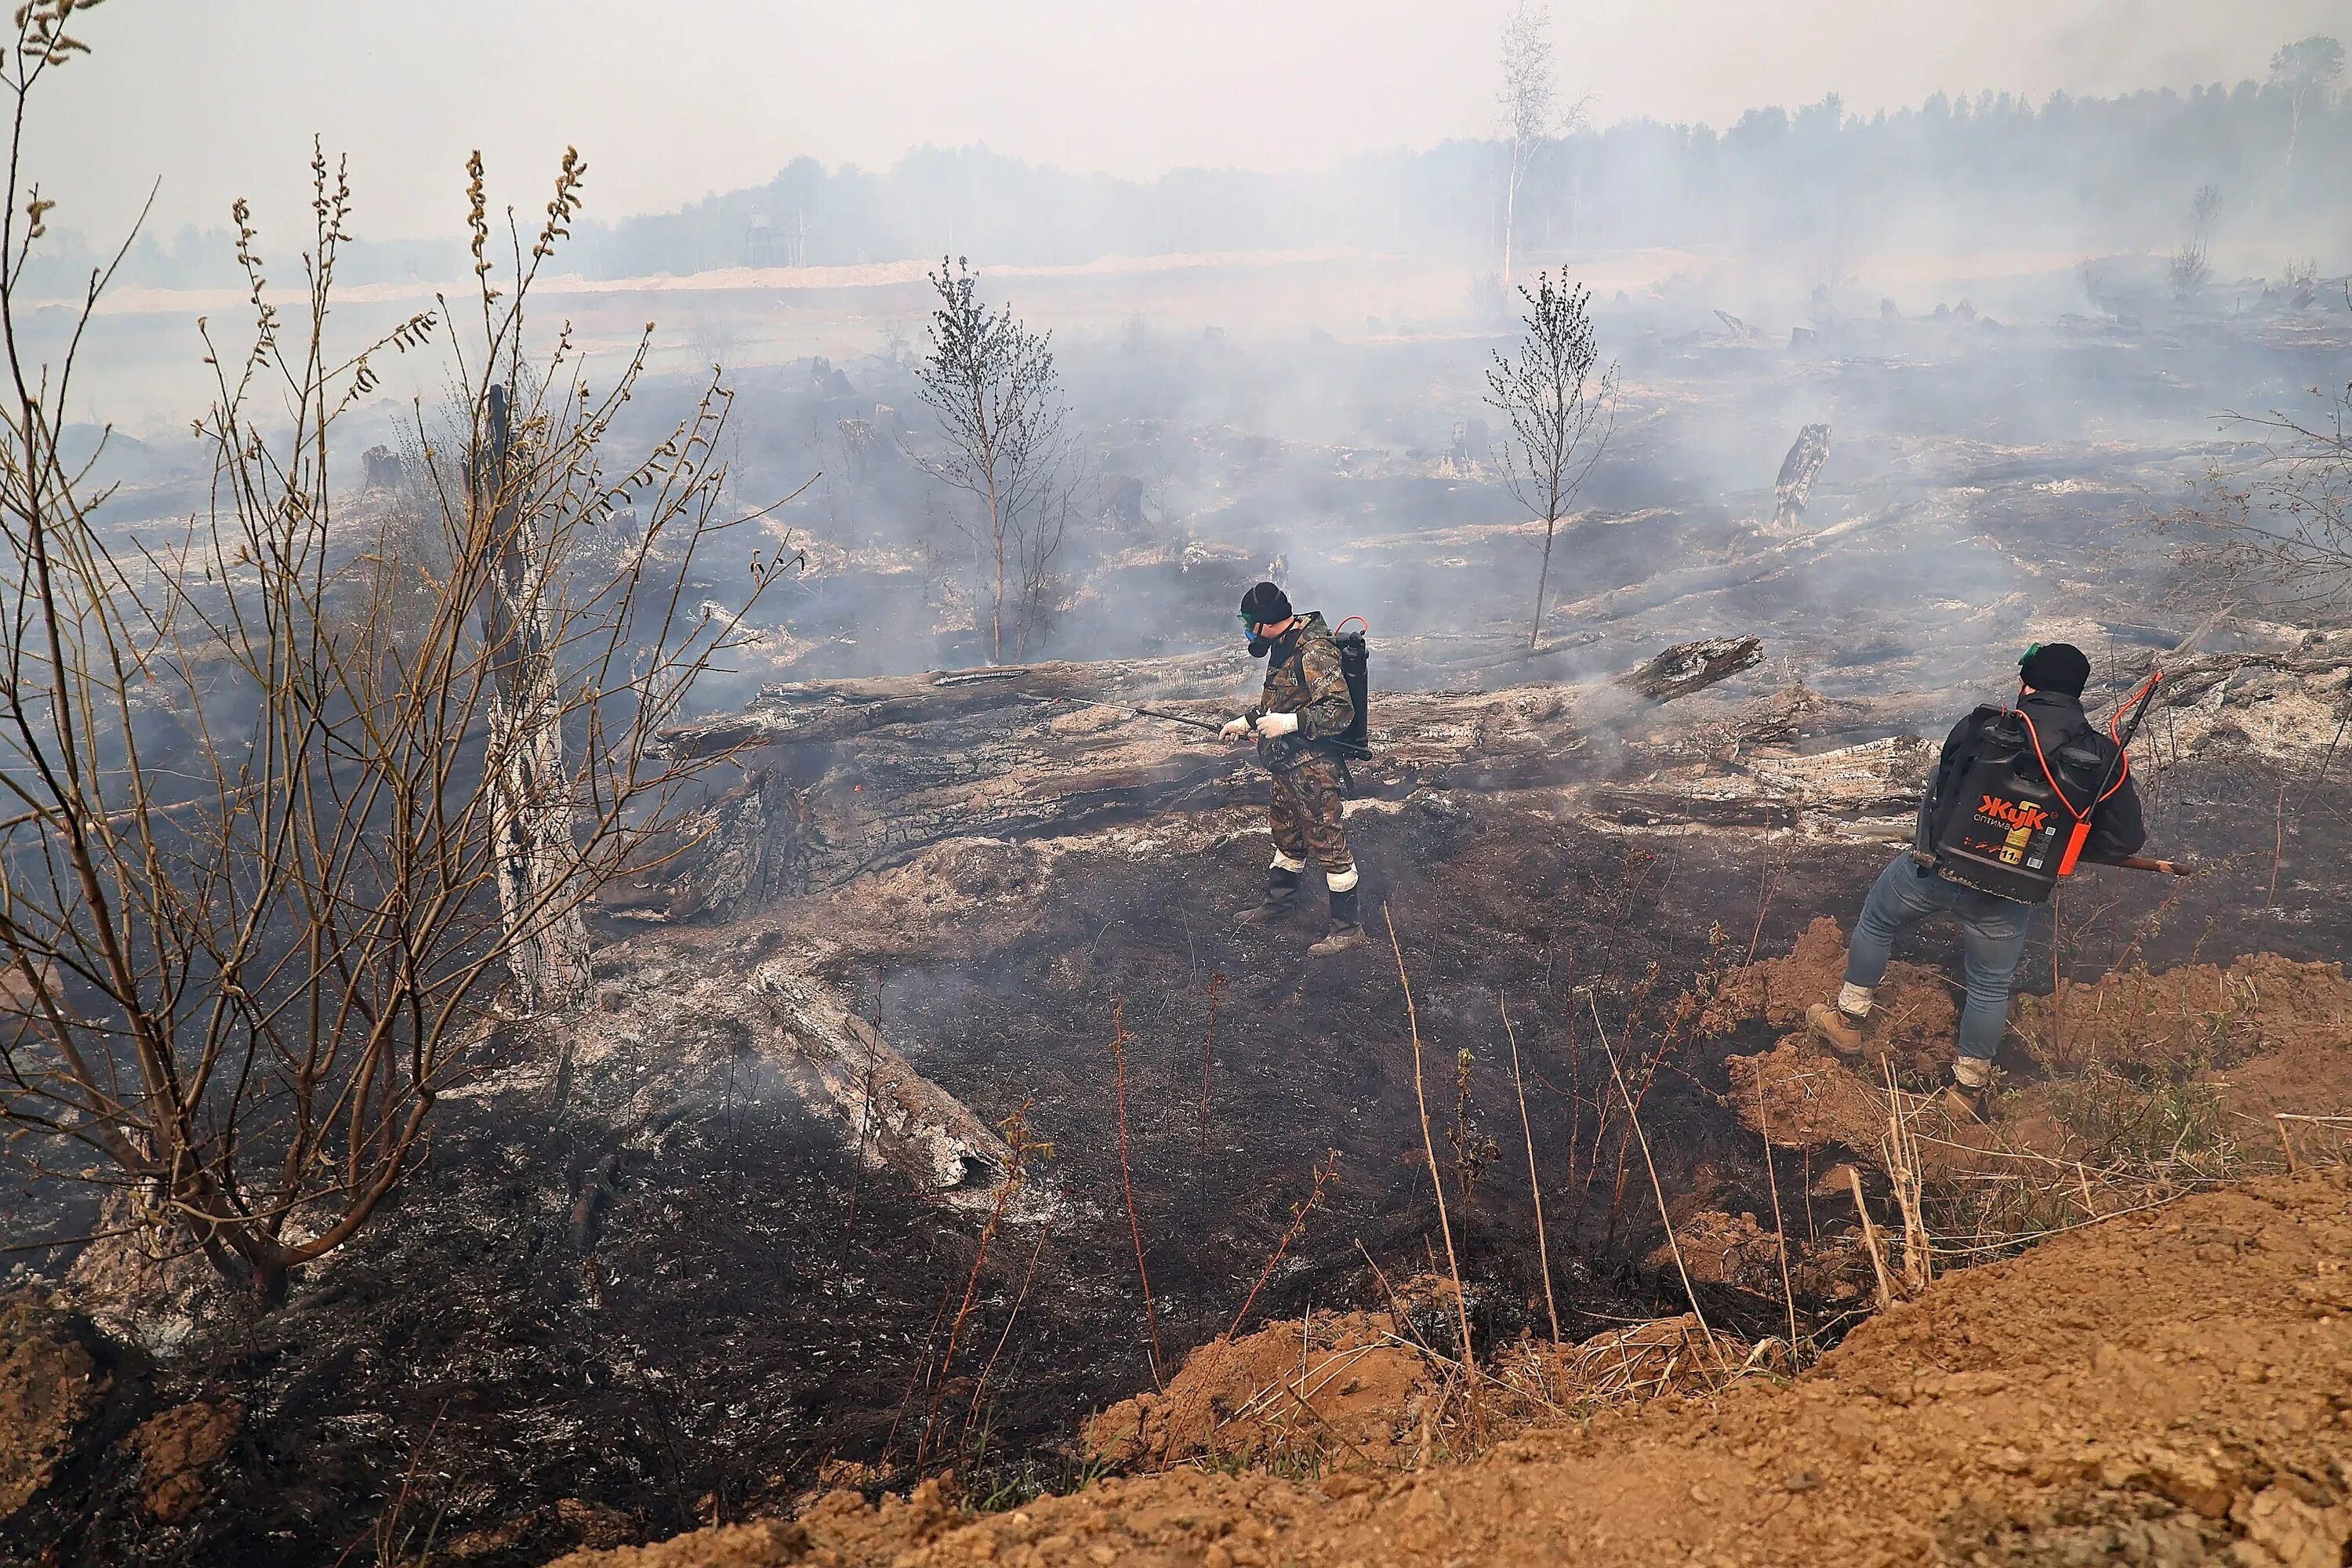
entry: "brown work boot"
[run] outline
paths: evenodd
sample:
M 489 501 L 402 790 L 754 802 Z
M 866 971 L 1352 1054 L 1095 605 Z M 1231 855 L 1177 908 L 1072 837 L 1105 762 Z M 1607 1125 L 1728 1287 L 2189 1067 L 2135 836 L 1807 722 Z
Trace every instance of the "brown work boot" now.
M 1987 1091 L 1948 1080 L 1930 1102 L 1958 1122 L 1980 1124 L 1989 1121 Z
M 1958 1062 L 1933 1103 L 1957 1121 L 1967 1123 L 1983 1123 L 1990 1121 L 1990 1064 L 1975 1064 L 1964 1058 Z M 1961 1075 L 1965 1073 L 1980 1080 L 1972 1085 Z
M 1296 902 L 1301 881 L 1301 872 L 1276 867 L 1268 869 L 1266 892 L 1258 905 L 1239 914 L 1236 919 L 1244 924 L 1262 925 L 1278 921 L 1290 910 Z
M 1367 939 L 1360 922 L 1357 891 L 1351 889 L 1331 893 L 1329 920 L 1323 936 L 1307 950 L 1311 956 L 1327 957 L 1363 944 Z
M 1828 1002 L 1816 1002 L 1809 1006 L 1806 1015 L 1808 1033 L 1843 1058 L 1858 1058 L 1864 1052 L 1865 1020 L 1856 1018 Z

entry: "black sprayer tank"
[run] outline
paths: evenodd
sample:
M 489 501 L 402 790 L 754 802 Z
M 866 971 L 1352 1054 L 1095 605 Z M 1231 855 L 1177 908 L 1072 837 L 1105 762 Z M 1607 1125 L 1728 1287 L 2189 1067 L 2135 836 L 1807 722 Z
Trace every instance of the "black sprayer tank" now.
M 2028 716 L 2012 710 L 1986 710 L 1975 753 L 1952 784 L 1958 801 L 1935 847 L 1937 870 L 1948 880 L 2022 904 L 2045 902 L 2061 877 L 2070 875 L 2088 831 L 2090 814 L 2102 788 L 2108 759 L 2073 740 L 2053 747 L 2053 737 L 2038 737 Z
M 1342 674 L 1349 689 L 1353 708 L 1353 720 L 1347 732 L 1333 738 L 1335 749 L 1344 757 L 1369 759 L 1369 660 L 1368 626 L 1365 632 L 1348 632 L 1343 629 L 1333 636 L 1339 654 Z

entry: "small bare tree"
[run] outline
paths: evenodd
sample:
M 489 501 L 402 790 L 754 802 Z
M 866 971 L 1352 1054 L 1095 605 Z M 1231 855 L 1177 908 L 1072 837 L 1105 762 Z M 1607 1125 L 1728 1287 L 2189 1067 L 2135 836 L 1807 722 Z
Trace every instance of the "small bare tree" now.
M 740 516 L 714 457 L 730 396 L 716 382 L 657 448 L 623 464 L 607 450 L 613 422 L 635 390 L 651 337 L 593 393 L 566 331 L 536 359 L 525 352 L 524 301 L 578 207 L 585 164 L 569 153 L 536 237 L 509 222 L 511 269 L 495 260 L 479 155 L 469 165 L 478 311 L 425 310 L 355 354 L 331 349 L 327 327 L 351 202 L 343 174 L 318 154 L 301 306 L 289 318 L 274 301 L 247 206 L 235 209 L 253 335 L 233 346 L 205 331 L 216 394 L 197 431 L 215 458 L 212 502 L 170 538 L 145 540 L 100 521 L 107 494 L 62 457 L 76 348 L 50 365 L 28 359 L 23 277 L 51 203 L 19 186 L 26 100 L 43 75 L 79 50 L 61 34 L 72 0 L 26 7 L 0 76 L 17 108 L 0 241 L 0 785 L 12 807 L 0 830 L 0 1114 L 20 1162 L 125 1191 L 141 1223 L 177 1235 L 266 1305 L 283 1300 L 291 1274 L 359 1235 L 407 1174 L 438 1100 L 474 1067 L 494 1032 L 577 1003 L 586 982 L 585 905 L 625 868 L 657 857 L 683 792 L 713 758 L 668 759 L 657 742 L 770 574 L 758 565 L 737 609 L 683 601 L 685 584 Z M 422 482 L 390 511 L 345 509 L 329 481 L 339 420 L 379 384 L 378 363 L 440 347 L 448 358 L 455 451 L 415 429 Z M 643 519 L 633 539 L 598 542 L 626 508 Z M 99 273 L 81 303 L 87 326 L 109 282 Z
M 1513 284 L 1517 199 L 1528 175 L 1547 149 L 1582 122 L 1588 107 L 1582 100 L 1563 108 L 1559 106 L 1549 8 L 1521 0 L 1505 23 L 1501 41 L 1502 84 L 1499 94 L 1505 132 L 1509 141 L 1506 182 L 1501 281 L 1507 288 Z
M 1513 497 L 1546 529 L 1528 647 L 1538 646 L 1557 528 L 1608 444 L 1614 425 L 1620 374 L 1615 362 L 1598 371 L 1597 334 L 1590 309 L 1590 289 L 1541 271 L 1535 290 L 1518 289 L 1527 306 L 1522 341 L 1515 356 L 1496 350 L 1487 375 L 1488 401 L 1509 423 L 1500 455 L 1507 486 Z
M 1004 306 L 992 312 L 977 298 L 977 278 L 960 257 L 929 276 L 939 300 L 926 328 L 929 350 L 916 370 L 921 397 L 938 422 L 943 448 L 935 455 L 910 454 L 933 476 L 970 494 L 982 510 L 975 537 L 990 605 L 992 659 L 1003 662 L 1010 577 L 1017 613 L 1026 553 L 1034 554 L 1045 536 L 1059 547 L 1058 525 L 1046 505 L 1067 459 L 1066 414 L 1048 334 L 1033 333 Z

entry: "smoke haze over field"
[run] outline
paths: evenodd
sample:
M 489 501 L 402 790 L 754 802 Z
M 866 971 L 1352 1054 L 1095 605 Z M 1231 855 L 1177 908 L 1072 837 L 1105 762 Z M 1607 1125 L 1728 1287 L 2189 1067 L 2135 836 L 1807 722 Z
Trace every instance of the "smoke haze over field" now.
M 303 153 L 313 133 L 352 154 L 363 234 L 378 238 L 447 235 L 458 226 L 457 170 L 470 147 L 533 187 L 567 142 L 590 157 L 593 216 L 663 211 L 712 193 L 762 183 L 796 156 L 881 168 L 919 147 L 984 145 L 1030 163 L 1140 178 L 1183 167 L 1307 170 L 1354 154 L 1495 132 L 1494 45 L 1508 0 L 1453 4 L 1207 0 L 1175 12 L 1079 0 L 983 6 L 708 0 L 653 12 L 616 0 L 418 0 L 397 10 L 299 0 L 118 1 L 82 25 L 105 39 L 108 65 L 59 84 L 42 149 L 47 187 L 71 195 L 58 223 L 115 233 L 159 178 L 154 233 L 222 224 L 234 196 L 299 211 Z M 1916 105 L 1936 93 L 2107 94 L 2260 78 L 2280 42 L 2343 26 L 2341 1 L 1996 0 L 1958 7 L 1918 0 L 1794 0 L 1767 7 L 1718 0 L 1605 1 L 1561 16 L 1562 90 L 1591 95 L 1598 124 L 1639 119 L 1727 126 L 1754 106 L 1806 104 L 1835 92 L 1852 113 Z

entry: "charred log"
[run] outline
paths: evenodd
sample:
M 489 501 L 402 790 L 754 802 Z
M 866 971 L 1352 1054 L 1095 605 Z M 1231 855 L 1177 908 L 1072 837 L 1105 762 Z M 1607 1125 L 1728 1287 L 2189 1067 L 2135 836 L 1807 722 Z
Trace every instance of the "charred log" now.
M 1812 484 L 1829 455 L 1831 427 L 1825 422 L 1804 425 L 1785 458 L 1776 482 L 1776 510 L 1772 525 L 1775 531 L 1789 531 L 1801 520 Z
M 1754 636 L 1733 638 L 1711 638 L 1676 645 L 1659 653 L 1621 679 L 1621 684 L 1653 702 L 1662 703 L 1689 695 L 1757 666 L 1763 658 L 1761 639 Z

